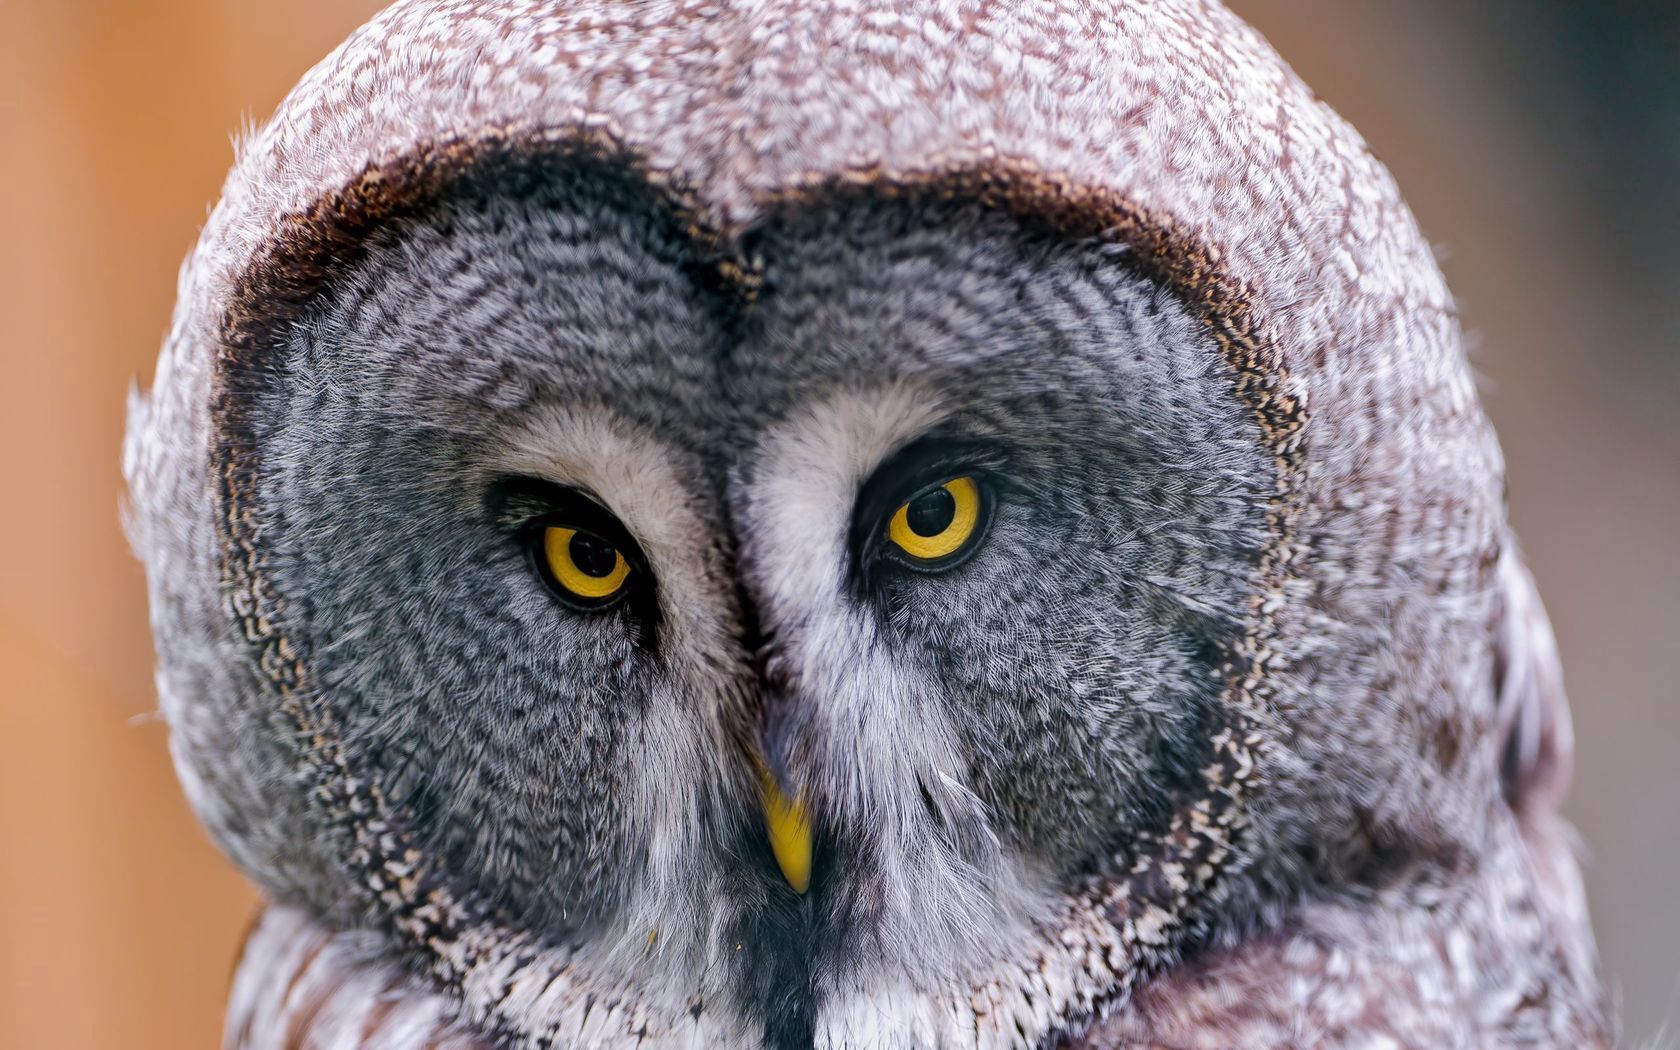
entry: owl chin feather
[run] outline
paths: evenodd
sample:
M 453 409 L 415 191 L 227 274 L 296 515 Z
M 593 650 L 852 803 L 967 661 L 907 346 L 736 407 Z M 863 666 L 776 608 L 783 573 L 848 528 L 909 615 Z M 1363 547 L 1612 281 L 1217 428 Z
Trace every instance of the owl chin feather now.
M 1455 892 L 1443 892 L 1425 902 L 1407 899 L 1404 883 L 1436 881 L 1443 873 L 1421 866 L 1383 892 L 1345 895 L 1298 907 L 1274 929 L 1218 943 L 1138 986 L 1129 997 L 1103 1004 L 1100 1020 L 1070 1025 L 1055 1045 L 1093 1050 L 1137 1046 L 1207 1048 L 1354 1044 L 1370 1029 L 1404 1034 L 1409 1046 L 1462 1045 L 1490 983 L 1504 978 L 1515 963 L 1496 946 L 1470 933 L 1504 908 L 1521 907 L 1535 889 L 1484 863 L 1489 872 Z M 228 1004 L 228 1045 L 253 1048 L 310 1045 L 388 1050 L 486 1050 L 497 1044 L 455 1021 L 458 1004 L 384 958 L 378 940 L 365 933 L 332 931 L 295 909 L 274 907 L 261 916 L 249 934 Z M 918 1011 L 903 989 L 888 988 L 874 1002 L 858 996 L 849 1011 L 837 1011 L 814 1041 L 823 1046 L 954 1045 L 961 1034 L 939 1026 L 950 1005 Z M 1609 1045 L 1594 1020 L 1570 1013 L 1567 1005 L 1538 999 L 1522 1004 L 1516 1030 L 1571 1046 Z M 1539 865 L 1565 847 L 1554 819 L 1489 852 L 1519 871 L 1525 854 Z M 1568 934 L 1581 907 L 1578 880 L 1572 875 L 1554 915 L 1563 917 L 1558 933 Z M 1530 915 L 1524 922 L 1545 923 L 1546 915 Z M 1282 987 L 1289 993 L 1250 994 Z
M 1130 2 L 721 4 L 700 13 L 642 4 L 400 0 L 321 63 L 250 137 L 189 262 L 152 395 L 134 401 L 125 456 L 134 547 L 148 567 L 161 699 L 185 792 L 216 840 L 274 901 L 252 930 L 229 1002 L 228 1046 L 887 1048 L 1609 1045 L 1613 1032 L 1559 803 L 1569 772 L 1568 710 L 1545 617 L 1505 522 L 1501 454 L 1478 402 L 1445 283 L 1385 169 L 1255 34 L 1222 9 Z

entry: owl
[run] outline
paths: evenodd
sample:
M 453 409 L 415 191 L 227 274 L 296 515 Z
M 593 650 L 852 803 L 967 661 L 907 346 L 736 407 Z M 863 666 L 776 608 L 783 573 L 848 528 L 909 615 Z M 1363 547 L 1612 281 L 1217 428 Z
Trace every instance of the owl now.
M 231 986 L 226 1046 L 420 1048 L 1590 1047 L 1614 1039 L 1559 797 L 1568 781 L 1569 721 L 1547 622 L 1505 520 L 1501 455 L 1476 397 L 1450 293 L 1388 173 L 1254 32 L 1214 3 L 1074 0 L 573 1 L 402 0 L 351 36 L 248 138 L 190 259 L 151 395 L 134 400 L 125 458 L 133 542 L 148 571 L 159 692 L 184 793 L 217 843 L 267 896 Z

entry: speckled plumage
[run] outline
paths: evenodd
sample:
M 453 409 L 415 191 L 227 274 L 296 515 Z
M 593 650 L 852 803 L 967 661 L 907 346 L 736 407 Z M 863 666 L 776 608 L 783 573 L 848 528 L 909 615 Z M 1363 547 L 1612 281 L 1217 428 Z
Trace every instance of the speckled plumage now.
M 150 402 L 136 402 L 126 459 L 135 543 L 150 572 L 162 702 L 186 793 L 222 847 L 279 902 L 249 943 L 229 1016 L 231 1046 L 281 1046 L 311 1024 L 341 1045 L 568 1045 L 1586 1046 L 1610 1039 L 1576 875 L 1554 807 L 1567 777 L 1568 721 L 1544 618 L 1504 523 L 1500 454 L 1476 400 L 1447 289 L 1390 179 L 1361 143 L 1247 27 L 1213 4 L 1044 3 L 396 4 L 319 65 L 248 141 L 192 257 Z M 992 443 L 1022 494 L 990 540 L 1084 552 L 1046 587 L 1016 586 L 991 554 L 941 586 L 900 584 L 881 619 L 819 572 L 782 507 L 838 507 L 893 448 L 960 425 L 964 439 Z M 544 651 L 547 607 L 527 602 L 473 514 L 484 476 L 554 471 L 609 495 L 601 451 L 682 505 L 617 510 L 660 561 L 660 649 L 680 670 L 644 683 L 614 634 Z M 765 904 L 741 742 L 762 747 L 832 826 L 832 877 L 804 903 Z M 519 652 L 524 681 L 559 680 L 598 649 L 650 716 L 558 716 L 554 733 L 600 746 L 536 761 L 547 731 L 503 714 L 547 710 L 536 686 L 482 684 Z M 663 779 L 636 776 L 618 732 L 654 746 Z M 950 632 L 933 599 L 956 594 L 978 627 Z M 399 584 L 461 572 L 458 596 Z M 822 931 L 804 970 L 783 941 Z M 551 848 L 561 889 L 533 874 Z M 493 761 L 456 767 L 462 747 Z

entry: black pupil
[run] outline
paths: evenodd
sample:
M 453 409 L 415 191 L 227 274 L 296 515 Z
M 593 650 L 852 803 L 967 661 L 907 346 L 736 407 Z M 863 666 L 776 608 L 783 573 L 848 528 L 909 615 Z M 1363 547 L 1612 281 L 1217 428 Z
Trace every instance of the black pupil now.
M 607 576 L 616 568 L 617 558 L 616 549 L 598 537 L 579 531 L 574 533 L 569 542 L 568 553 L 575 566 L 586 575 L 598 578 Z
M 919 536 L 930 537 L 939 535 L 949 527 L 955 515 L 956 501 L 952 494 L 943 486 L 922 494 L 910 501 L 906 509 L 906 521 L 910 529 Z

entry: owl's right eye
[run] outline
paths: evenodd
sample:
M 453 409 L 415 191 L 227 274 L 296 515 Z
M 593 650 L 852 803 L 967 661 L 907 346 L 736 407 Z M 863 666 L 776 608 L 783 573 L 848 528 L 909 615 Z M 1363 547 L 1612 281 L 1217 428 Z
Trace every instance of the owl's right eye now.
M 633 569 L 622 551 L 609 541 L 590 531 L 558 524 L 542 526 L 540 560 L 550 582 L 562 599 L 580 608 L 594 610 L 609 607 L 626 593 Z
M 635 539 L 603 502 L 588 492 L 541 479 L 515 477 L 499 480 L 488 493 L 488 509 L 499 526 L 509 531 L 524 550 L 530 568 L 564 606 L 578 612 L 599 612 L 626 603 L 641 637 L 648 639 L 657 614 L 651 573 Z

